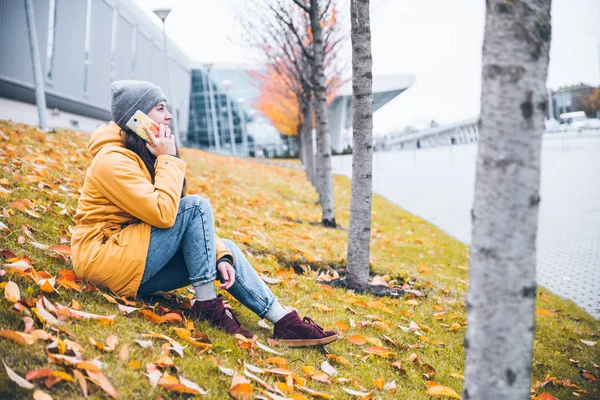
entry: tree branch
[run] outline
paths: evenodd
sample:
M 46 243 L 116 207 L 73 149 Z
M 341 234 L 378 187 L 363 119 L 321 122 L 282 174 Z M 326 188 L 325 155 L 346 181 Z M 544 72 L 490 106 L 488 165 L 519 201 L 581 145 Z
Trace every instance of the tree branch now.
M 311 7 L 308 6 L 299 0 L 293 0 L 293 2 L 301 8 L 307 13 L 310 14 L 311 12 Z

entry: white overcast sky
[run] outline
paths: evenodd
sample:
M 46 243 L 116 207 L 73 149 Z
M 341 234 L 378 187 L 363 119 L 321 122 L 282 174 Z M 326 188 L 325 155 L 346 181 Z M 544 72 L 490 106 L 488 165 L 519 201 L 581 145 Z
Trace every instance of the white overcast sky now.
M 374 128 L 376 135 L 403 128 L 408 124 L 422 129 L 431 119 L 443 124 L 450 123 L 477 116 L 479 112 L 481 77 L 481 52 L 484 30 L 485 0 L 372 0 L 372 32 L 373 70 L 375 75 L 410 73 L 415 75 L 416 81 L 412 87 L 375 113 Z M 158 6 L 171 6 L 173 10 L 166 23 L 167 34 L 191 59 L 201 63 L 219 63 L 237 65 L 252 64 L 256 58 L 242 43 L 240 29 L 236 19 L 236 4 L 249 4 L 249 0 L 134 0 L 138 5 L 149 12 Z M 551 47 L 548 86 L 554 89 L 564 85 L 583 83 L 600 86 L 600 71 L 597 36 L 600 36 L 600 0 L 554 0 L 552 12 L 553 37 Z M 340 13 L 349 13 L 349 0 L 340 0 Z M 349 60 L 349 46 L 345 53 Z

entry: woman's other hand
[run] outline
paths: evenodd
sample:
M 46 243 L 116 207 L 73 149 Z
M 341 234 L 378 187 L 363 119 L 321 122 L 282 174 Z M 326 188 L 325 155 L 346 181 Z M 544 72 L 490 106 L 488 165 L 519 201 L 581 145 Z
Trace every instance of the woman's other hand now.
M 158 134 L 153 134 L 150 130 L 146 128 L 147 133 L 153 143 L 152 145 L 146 143 L 146 146 L 153 155 L 157 157 L 160 155 L 169 155 L 176 156 L 176 148 L 174 135 L 171 134 L 171 131 L 168 125 L 163 124 L 159 124 L 159 130 Z
M 235 281 L 235 270 L 228 261 L 222 261 L 218 263 L 217 269 L 220 274 L 221 283 L 219 286 L 220 289 L 228 289 L 232 286 Z

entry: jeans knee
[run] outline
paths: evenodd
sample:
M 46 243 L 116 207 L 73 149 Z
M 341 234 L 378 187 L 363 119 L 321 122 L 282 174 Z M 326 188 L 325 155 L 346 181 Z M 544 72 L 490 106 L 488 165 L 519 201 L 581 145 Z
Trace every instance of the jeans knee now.
M 242 252 L 240 248 L 232 241 L 228 239 L 222 239 L 221 237 L 221 240 L 234 256 L 235 260 L 236 259 L 242 255 Z
M 199 195 L 190 195 L 181 199 L 181 205 L 187 207 L 195 206 L 199 208 L 206 213 L 212 213 L 212 207 L 209 200 Z
M 236 247 L 235 243 L 228 239 L 225 239 L 221 238 L 221 240 L 230 251 L 232 252 L 235 250 L 237 250 L 237 245 Z

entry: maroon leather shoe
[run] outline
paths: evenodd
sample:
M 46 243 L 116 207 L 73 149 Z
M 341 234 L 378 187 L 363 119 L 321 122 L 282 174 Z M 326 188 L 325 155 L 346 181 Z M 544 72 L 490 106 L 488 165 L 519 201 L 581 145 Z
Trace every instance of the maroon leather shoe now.
M 218 297 L 212 300 L 200 301 L 196 300 L 193 305 L 190 313 L 192 317 L 207 321 L 213 326 L 224 330 L 229 334 L 234 335 L 238 333 L 249 339 L 253 338 L 253 333 L 241 327 L 241 325 L 230 310 L 224 307 L 222 297 Z
M 310 318 L 308 316 L 301 319 L 296 311 L 292 311 L 279 320 L 274 326 L 273 338 L 280 344 L 292 347 L 299 347 L 325 345 L 337 340 L 339 338 L 337 332 L 333 331 L 325 331 Z

